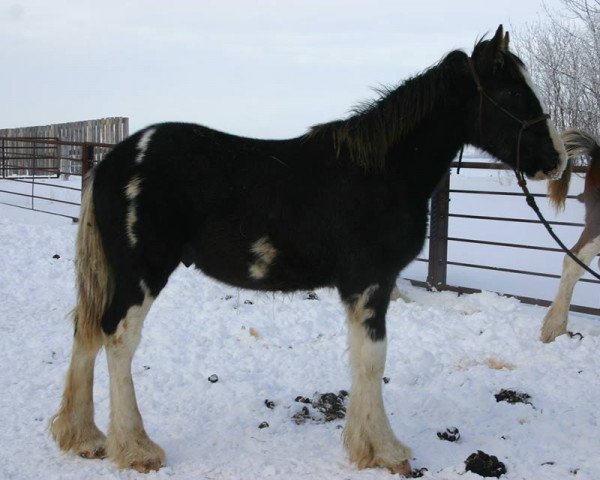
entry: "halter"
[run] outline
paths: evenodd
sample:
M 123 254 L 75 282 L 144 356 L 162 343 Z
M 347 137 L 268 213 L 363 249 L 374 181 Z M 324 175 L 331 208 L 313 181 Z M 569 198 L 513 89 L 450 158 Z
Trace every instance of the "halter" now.
M 496 100 L 486 93 L 482 85 L 478 74 L 473 63 L 472 59 L 468 56 L 468 64 L 480 98 L 479 103 L 479 119 L 480 141 L 483 139 L 482 119 L 483 103 L 484 98 L 488 100 L 491 104 L 517 123 L 521 125 L 517 138 L 517 152 L 515 173 L 520 171 L 520 146 L 523 132 L 528 128 L 538 123 L 546 120 L 550 118 L 550 114 L 544 113 L 539 116 L 529 120 L 522 120 L 497 102 Z M 463 145 L 460 152 L 457 173 L 459 173 L 464 149 L 464 145 Z M 517 176 L 522 175 L 520 172 Z
M 479 112 L 480 141 L 483 137 L 482 122 L 482 116 L 483 98 L 487 99 L 490 103 L 516 122 L 521 125 L 517 138 L 517 150 L 516 167 L 513 168 L 518 184 L 521 188 L 526 198 L 526 202 L 534 211 L 551 236 L 566 254 L 581 267 L 596 278 L 600 280 L 600 274 L 592 270 L 586 265 L 569 249 L 563 243 L 554 232 L 552 228 L 542 214 L 533 196 L 528 189 L 526 180 L 524 175 L 520 170 L 520 145 L 523 132 L 528 128 L 533 125 L 550 118 L 549 114 L 545 113 L 530 120 L 522 120 L 501 105 L 485 92 L 471 58 L 468 56 L 468 63 L 480 97 Z M 460 151 L 457 171 L 457 175 L 459 173 L 464 149 L 464 143 Z

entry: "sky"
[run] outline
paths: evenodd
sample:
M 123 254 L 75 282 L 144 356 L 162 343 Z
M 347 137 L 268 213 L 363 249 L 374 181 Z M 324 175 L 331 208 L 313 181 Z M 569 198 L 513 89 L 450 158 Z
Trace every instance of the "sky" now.
M 436 63 L 445 53 L 458 48 L 470 52 L 475 41 L 486 33 L 492 34 L 501 22 L 513 35 L 526 25 L 546 18 L 541 1 L 533 0 L 505 0 L 499 3 L 480 0 L 457 0 L 451 1 L 345 0 L 144 0 L 0 0 L 0 61 L 3 73 L 0 77 L 0 128 L 31 126 L 116 116 L 129 116 L 131 133 L 152 123 L 167 121 L 188 121 L 241 135 L 266 138 L 282 138 L 303 134 L 308 126 L 346 116 L 354 104 L 374 97 L 373 88 L 382 85 L 394 85 Z M 560 0 L 546 0 L 549 10 L 559 10 Z

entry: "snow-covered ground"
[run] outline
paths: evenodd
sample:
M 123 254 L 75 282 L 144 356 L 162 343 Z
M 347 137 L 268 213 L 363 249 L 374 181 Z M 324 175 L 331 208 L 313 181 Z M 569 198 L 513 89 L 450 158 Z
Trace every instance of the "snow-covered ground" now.
M 0 205 L 0 446 L 0 479 L 166 478 L 175 479 L 361 479 L 389 478 L 385 470 L 358 471 L 349 463 L 341 443 L 342 422 L 296 424 L 291 417 L 303 407 L 294 398 L 349 388 L 345 317 L 334 290 L 317 291 L 319 300 L 307 300 L 305 293 L 274 295 L 242 291 L 214 282 L 195 271 L 179 267 L 153 307 L 145 325 L 144 336 L 134 362 L 134 377 L 140 406 L 149 434 L 166 449 L 168 466 L 147 476 L 116 469 L 109 461 L 87 460 L 59 452 L 46 431 L 48 420 L 58 407 L 70 353 L 72 329 L 68 316 L 74 302 L 73 246 L 76 227 L 70 220 Z M 389 347 L 384 396 L 393 429 L 414 451 L 413 466 L 429 468 L 424 478 L 449 480 L 482 478 L 464 471 L 464 460 L 478 449 L 497 456 L 507 466 L 506 480 L 600 479 L 600 414 L 597 407 L 600 396 L 600 323 L 597 318 L 571 314 L 571 329 L 583 333 L 583 340 L 562 337 L 547 346 L 537 340 L 544 309 L 488 293 L 465 296 L 427 292 L 399 282 L 408 301 L 393 301 L 388 314 Z M 109 400 L 106 361 L 102 353 L 97 366 L 95 396 L 98 425 L 106 430 Z M 498 403 L 493 396 L 504 388 L 530 393 L 532 405 Z M 458 427 L 462 438 L 455 443 L 439 440 L 435 433 L 449 427 Z M 206 381 L 211 374 L 219 375 L 217 384 Z M 276 403 L 273 410 L 264 406 L 266 398 Z M 257 428 L 265 420 L 269 428 Z

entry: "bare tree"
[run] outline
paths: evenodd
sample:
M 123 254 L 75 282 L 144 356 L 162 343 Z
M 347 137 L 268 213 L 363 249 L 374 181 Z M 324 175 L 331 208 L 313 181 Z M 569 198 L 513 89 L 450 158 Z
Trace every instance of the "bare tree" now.
M 600 138 L 600 0 L 562 0 L 565 12 L 553 12 L 545 5 L 546 20 L 528 25 L 525 29 L 516 32 L 517 51 L 527 64 L 534 81 L 537 85 L 551 115 L 559 128 L 578 127 L 586 130 L 593 134 L 596 138 Z

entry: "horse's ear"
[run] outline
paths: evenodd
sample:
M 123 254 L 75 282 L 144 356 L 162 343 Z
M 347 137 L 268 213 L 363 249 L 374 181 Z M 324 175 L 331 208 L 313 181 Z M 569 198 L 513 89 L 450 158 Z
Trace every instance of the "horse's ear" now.
M 508 32 L 504 34 L 503 26 L 500 24 L 494 36 L 490 42 L 491 52 L 493 65 L 493 69 L 501 68 L 504 64 L 504 55 L 508 50 L 508 40 L 509 42 Z
M 476 59 L 480 69 L 483 71 L 487 70 L 491 73 L 495 72 L 503 67 L 509 45 L 509 37 L 508 32 L 505 33 L 502 25 L 499 25 L 493 37 L 488 40 L 479 41 L 476 45 L 472 55 L 472 58 Z
M 504 33 L 503 26 L 501 23 L 498 27 L 494 36 L 490 41 L 491 46 L 496 50 L 498 50 L 502 49 L 504 42 Z

